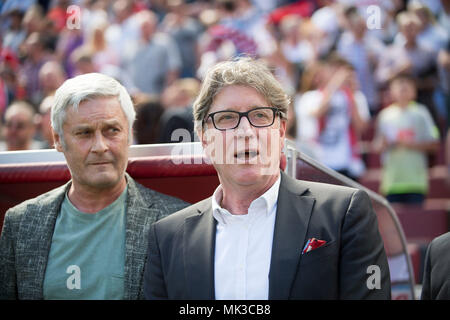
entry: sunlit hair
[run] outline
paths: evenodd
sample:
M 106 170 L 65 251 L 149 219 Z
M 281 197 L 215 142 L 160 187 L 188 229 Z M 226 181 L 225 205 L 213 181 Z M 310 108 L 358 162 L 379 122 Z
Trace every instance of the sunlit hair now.
M 11 117 L 18 113 L 20 113 L 25 114 L 29 123 L 34 123 L 35 110 L 34 109 L 32 105 L 25 101 L 18 100 L 13 102 L 12 102 L 6 110 L 4 118 L 5 118 L 5 123 L 9 121 Z
M 193 105 L 193 111 L 196 131 L 201 129 L 203 121 L 207 115 L 214 100 L 217 94 L 225 87 L 233 85 L 239 85 L 254 88 L 257 92 L 263 96 L 268 103 L 268 106 L 277 107 L 286 116 L 290 102 L 290 99 L 269 69 L 262 61 L 246 57 L 242 57 L 229 61 L 220 62 L 209 69 L 205 76 L 199 93 Z
M 70 106 L 75 112 L 81 102 L 98 98 L 111 97 L 117 97 L 120 105 L 128 121 L 129 127 L 129 139 L 131 139 L 132 128 L 135 118 L 136 113 L 131 99 L 125 88 L 116 80 L 108 76 L 98 73 L 90 73 L 77 76 L 67 80 L 56 90 L 54 104 L 51 111 L 51 125 L 54 131 L 60 136 L 63 148 L 64 144 L 63 131 L 62 127 L 66 118 L 67 110 Z
M 402 11 L 404 12 L 400 12 L 396 17 L 396 21 L 399 27 L 401 28 L 407 26 L 411 23 L 412 23 L 418 27 L 420 27 L 421 23 L 420 19 L 417 16 L 417 15 L 411 12 L 407 11 Z

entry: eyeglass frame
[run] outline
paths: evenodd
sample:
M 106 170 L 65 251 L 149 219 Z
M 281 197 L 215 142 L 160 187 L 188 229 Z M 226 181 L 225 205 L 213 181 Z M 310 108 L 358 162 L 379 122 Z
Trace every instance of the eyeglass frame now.
M 214 112 L 211 113 L 206 116 L 202 122 L 206 123 L 210 117 L 211 118 L 214 128 L 220 131 L 234 130 L 238 127 L 242 118 L 242 117 L 246 117 L 251 126 L 255 127 L 256 128 L 262 128 L 272 126 L 275 121 L 276 116 L 279 115 L 282 117 L 285 117 L 285 114 L 279 108 L 273 107 L 256 107 L 245 112 L 241 112 L 233 110 L 222 110 Z M 225 112 L 230 112 L 239 114 L 239 118 L 237 123 L 235 127 L 225 129 L 221 129 L 217 128 L 217 127 L 214 120 L 214 115 L 219 113 L 223 113 Z M 251 121 L 248 115 L 251 112 L 260 109 L 269 109 L 273 111 L 273 119 L 271 123 L 267 125 L 259 126 L 254 125 Z

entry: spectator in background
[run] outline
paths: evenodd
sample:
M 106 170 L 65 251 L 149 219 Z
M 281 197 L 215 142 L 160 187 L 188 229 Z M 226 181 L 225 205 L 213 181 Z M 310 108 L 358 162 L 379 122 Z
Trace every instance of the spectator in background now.
M 53 135 L 51 127 L 51 109 L 54 102 L 54 95 L 50 95 L 45 97 L 41 103 L 39 107 L 38 122 L 37 120 L 38 126 L 38 131 L 41 141 L 41 149 L 50 149 L 54 148 L 54 144 Z
M 136 115 L 136 121 L 134 127 L 134 135 L 135 143 L 140 144 L 148 144 L 159 143 L 159 133 L 161 125 L 161 117 L 164 111 L 164 108 L 161 102 L 158 98 L 146 98 L 135 103 Z
M 304 60 L 303 56 L 305 55 L 304 49 L 301 45 L 300 30 L 300 26 L 302 22 L 302 18 L 297 15 L 286 15 L 280 22 L 279 28 L 280 34 L 280 45 L 281 51 L 283 55 L 289 62 L 294 63 L 299 63 Z
M 416 0 L 413 0 L 408 3 L 408 11 L 412 12 L 418 17 L 421 22 L 421 27 L 417 37 L 417 41 L 421 46 L 426 47 L 432 50 L 437 53 L 442 49 L 448 48 L 447 47 L 449 40 L 448 30 L 444 30 L 440 25 L 436 23 L 436 20 L 429 8 L 424 4 Z M 405 41 L 401 37 L 399 41 Z
M 335 46 L 339 36 L 341 25 L 340 19 L 343 5 L 337 1 L 333 0 L 319 0 L 318 4 L 320 8 L 315 11 L 314 12 L 311 17 L 311 20 L 317 28 L 321 34 L 322 41 L 321 48 L 321 52 L 319 52 L 319 56 L 324 57 L 328 55 L 332 51 Z
M 198 39 L 203 31 L 202 25 L 195 19 L 189 16 L 187 11 L 187 7 L 183 0 L 173 0 L 168 2 L 168 6 L 170 10 L 166 15 L 161 23 L 161 30 L 169 34 L 174 40 L 179 50 L 180 54 L 181 62 L 180 77 L 195 77 L 197 68 L 199 63 L 197 59 L 198 55 Z
M 39 71 L 44 64 L 52 59 L 51 54 L 46 50 L 44 40 L 43 34 L 35 32 L 27 37 L 24 47 L 26 55 L 26 59 L 19 73 L 19 81 L 21 85 L 25 87 L 27 97 L 33 104 L 38 105 L 43 98 L 39 81 Z
M 324 52 L 323 46 L 326 41 L 324 41 L 324 35 L 310 19 L 304 20 L 301 26 L 301 36 L 304 41 L 304 46 L 308 47 L 309 55 L 307 55 L 307 59 L 304 64 L 314 63 L 320 59 L 321 52 Z
M 294 113 L 296 125 L 296 132 L 295 137 L 296 145 L 299 151 L 315 159 L 318 159 L 317 145 L 317 141 L 311 131 L 312 129 L 303 130 L 303 128 L 308 128 L 312 125 L 314 126 L 315 119 L 308 115 L 307 108 L 303 103 L 311 98 L 307 96 L 315 97 L 316 93 L 326 82 L 324 76 L 326 72 L 326 69 L 322 61 L 318 61 L 306 65 L 302 73 L 298 86 L 296 94 L 294 96 Z
M 26 11 L 38 1 L 36 0 L 4 0 L 6 1 L 2 1 L 2 5 L 0 8 L 0 12 L 2 15 L 14 10 Z
M 450 42 L 449 47 L 445 50 L 441 50 L 438 55 L 438 71 L 439 81 L 435 89 L 435 96 L 436 106 L 440 116 L 443 120 L 444 132 L 450 127 Z
M 133 1 L 127 0 L 117 0 L 112 3 L 112 9 L 114 20 L 105 31 L 105 37 L 109 47 L 111 47 L 114 51 L 120 55 L 120 60 L 122 60 L 128 49 L 134 45 L 139 40 L 140 34 L 140 24 L 133 10 Z M 93 19 L 95 23 L 96 18 L 103 16 L 101 10 L 99 15 L 98 12 Z M 92 29 L 91 24 L 88 29 L 88 30 Z
M 437 56 L 437 69 L 438 79 L 433 89 L 430 88 L 430 92 L 428 96 L 428 100 L 420 100 L 424 103 L 430 103 L 429 101 L 433 102 L 433 110 L 436 114 L 433 115 L 444 136 L 446 131 L 442 127 L 446 120 L 447 114 L 445 98 L 446 85 L 449 76 L 444 73 L 449 72 L 442 68 L 441 59 L 441 55 L 446 53 L 450 47 L 450 29 L 444 29 L 437 21 L 431 10 L 429 9 L 430 3 L 422 2 L 418 0 L 411 0 L 408 5 L 408 10 L 412 12 L 418 17 L 422 24 L 421 29 L 416 41 L 423 46 L 431 49 Z M 443 8 L 439 8 L 444 12 Z M 437 4 L 439 5 L 439 0 Z
M 357 180 L 365 171 L 365 166 L 359 154 L 358 142 L 368 123 L 370 116 L 367 101 L 364 96 L 356 87 L 355 73 L 352 66 L 346 61 L 336 55 L 332 55 L 325 63 L 320 72 L 321 81 L 317 90 L 307 91 L 295 102 L 295 110 L 297 122 L 297 138 L 300 144 L 306 144 L 313 153 L 313 157 L 333 169 L 353 179 Z
M 297 66 L 288 61 L 283 54 L 280 47 L 277 47 L 276 49 L 262 58 L 272 71 L 279 82 L 281 83 L 287 94 L 292 95 L 295 93 L 295 89 L 298 79 L 298 71 Z
M 305 36 L 307 32 L 308 28 L 305 24 L 307 24 L 309 20 L 303 20 L 299 15 L 286 15 L 280 22 L 279 28 L 280 30 L 280 48 L 283 55 L 290 63 L 304 65 L 316 57 L 315 49 Z M 307 30 L 303 30 L 305 26 Z
M 200 89 L 200 82 L 194 78 L 185 78 L 175 81 L 173 85 L 167 88 L 162 97 L 163 104 L 165 109 L 160 121 L 160 129 L 159 142 L 162 143 L 187 142 L 194 142 L 194 123 L 192 105 Z M 178 129 L 182 129 L 185 130 L 174 136 L 174 131 Z
M 120 52 L 113 49 L 107 42 L 105 36 L 105 31 L 109 25 L 106 19 L 98 18 L 95 23 L 92 24 L 90 30 L 85 32 L 86 36 L 86 40 L 84 44 L 77 50 L 86 50 L 90 52 L 95 69 L 102 74 L 104 69 L 111 65 L 116 66 L 120 66 Z
M 375 114 L 379 107 L 378 89 L 373 74 L 377 64 L 378 58 L 384 49 L 384 45 L 376 38 L 367 33 L 367 29 L 366 22 L 359 13 L 357 7 L 350 7 L 345 10 L 345 30 L 338 42 L 337 49 L 340 55 L 352 64 L 355 69 L 362 93 L 364 94 L 368 102 L 371 114 Z
M 441 26 L 447 33 L 447 36 L 450 37 L 450 1 L 445 0 L 441 0 L 442 8 L 438 14 L 438 22 Z
M 40 147 L 39 142 L 33 139 L 36 132 L 35 113 L 34 108 L 28 103 L 24 101 L 15 101 L 7 109 L 5 113 L 4 134 L 5 141 L 0 144 L 0 151 L 13 151 L 24 150 L 39 149 Z
M 19 69 L 19 61 L 17 56 L 11 51 L 7 49 L 2 49 L 0 52 L 0 115 L 2 119 L 7 106 L 14 100 L 19 100 L 25 98 L 25 92 L 23 88 L 19 85 L 17 77 L 17 72 Z
M 387 47 L 381 56 L 376 73 L 376 78 L 379 84 L 383 89 L 387 87 L 391 79 L 402 73 L 409 73 L 415 78 L 417 85 L 417 100 L 428 107 L 436 122 L 437 117 L 432 100 L 432 93 L 436 84 L 436 64 L 437 56 L 435 52 L 430 49 L 421 46 L 417 41 L 417 36 L 421 27 L 421 22 L 415 14 L 410 12 L 402 12 L 397 15 L 397 22 L 401 33 L 405 40 L 402 44 L 395 43 Z M 389 103 L 389 99 L 385 99 L 383 103 Z
M 10 22 L 8 30 L 4 33 L 3 37 L 2 46 L 4 48 L 8 48 L 17 55 L 19 51 L 20 46 L 25 39 L 27 35 L 26 30 L 22 27 L 22 22 L 24 14 L 21 10 L 14 10 L 8 13 L 8 17 Z
M 54 93 L 63 83 L 66 79 L 65 73 L 61 64 L 55 61 L 48 61 L 43 65 L 39 71 L 39 80 L 40 90 L 43 97 L 47 96 Z
M 140 92 L 152 95 L 160 95 L 166 87 L 172 83 L 179 77 L 179 73 L 181 66 L 181 61 L 178 49 L 172 38 L 168 35 L 157 31 L 158 20 L 156 14 L 149 10 L 145 10 L 138 13 L 136 18 L 138 19 L 141 30 L 141 37 L 138 42 L 134 43 L 132 47 L 128 48 L 123 61 L 123 69 L 129 76 L 134 85 Z
M 57 1 L 53 1 L 53 5 L 48 12 L 46 16 L 52 23 L 54 27 L 54 30 L 59 33 L 60 32 L 66 27 L 66 22 L 68 14 L 67 13 L 67 9 L 70 4 L 73 1 L 67 0 L 55 0 Z
M 256 32 L 263 33 L 264 30 L 259 23 L 260 13 L 252 4 L 249 0 L 215 0 L 216 9 L 218 10 L 219 20 L 217 27 L 213 29 L 213 33 L 215 36 L 215 41 L 219 42 L 226 39 L 231 41 L 235 46 L 237 54 L 246 54 L 254 56 L 258 54 L 258 45 L 256 42 Z
M 197 71 L 197 75 L 201 80 L 209 67 L 220 61 L 228 60 L 234 56 L 245 55 L 254 57 L 258 56 L 259 50 L 256 40 L 251 32 L 254 28 L 252 14 L 247 17 L 243 14 L 247 11 L 251 13 L 247 1 L 225 0 L 216 0 L 214 9 L 204 13 L 201 18 L 207 26 L 206 30 L 201 38 L 200 55 L 200 65 Z M 260 34 L 264 33 L 265 28 L 261 25 L 258 31 Z M 273 53 L 276 46 L 270 46 L 269 54 Z
M 75 67 L 73 62 L 70 58 L 72 53 L 79 47 L 84 43 L 83 33 L 81 30 L 76 28 L 70 29 L 65 28 L 60 32 L 56 45 L 56 53 L 57 59 L 63 67 L 66 74 L 70 78 L 75 76 Z
M 35 32 L 39 32 L 38 33 L 42 31 L 44 27 L 44 13 L 42 7 L 36 4 L 31 6 L 26 10 L 22 23 L 23 27 L 26 31 L 27 36 Z
M 81 48 L 76 50 L 71 54 L 70 59 L 72 62 L 74 67 L 73 72 L 74 76 L 89 73 L 97 72 L 97 70 L 94 65 L 92 58 L 92 55 L 89 50 L 86 50 L 86 48 Z
M 417 91 L 415 83 L 415 78 L 407 74 L 400 74 L 391 80 L 389 88 L 394 103 L 381 111 L 377 117 L 376 130 L 376 136 L 374 142 L 374 147 L 377 152 L 382 152 L 382 177 L 380 190 L 390 202 L 415 203 L 423 203 L 428 190 L 428 166 L 427 157 L 428 153 L 437 151 L 439 147 L 439 132 L 427 108 L 416 101 Z

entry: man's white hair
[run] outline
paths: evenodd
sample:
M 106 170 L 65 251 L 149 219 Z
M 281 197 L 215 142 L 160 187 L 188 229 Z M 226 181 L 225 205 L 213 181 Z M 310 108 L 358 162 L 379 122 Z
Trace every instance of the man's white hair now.
M 64 145 L 63 131 L 62 127 L 66 118 L 68 106 L 72 108 L 76 111 L 81 102 L 88 100 L 105 97 L 117 97 L 120 105 L 128 121 L 129 127 L 129 139 L 131 139 L 132 127 L 135 120 L 136 113 L 130 96 L 124 87 L 116 80 L 111 77 L 98 73 L 90 73 L 77 76 L 67 80 L 56 90 L 53 104 L 51 112 L 51 125 L 54 131 L 60 136 L 63 147 Z

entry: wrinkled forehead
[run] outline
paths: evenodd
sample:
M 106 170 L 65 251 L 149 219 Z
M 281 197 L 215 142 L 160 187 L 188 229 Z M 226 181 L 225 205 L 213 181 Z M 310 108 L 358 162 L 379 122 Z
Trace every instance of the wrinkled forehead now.
M 22 108 L 14 108 L 16 109 L 7 110 L 10 112 L 6 112 L 5 117 L 5 122 L 9 122 L 13 120 L 20 120 L 28 122 L 32 122 L 33 120 L 33 114 L 27 110 Z
M 90 122 L 102 120 L 103 121 L 115 121 L 128 123 L 127 122 L 126 116 L 121 106 L 117 97 L 98 97 L 94 98 L 86 99 L 82 101 L 77 105 L 72 105 L 68 106 L 67 111 L 66 117 L 64 122 L 70 122 L 79 121 Z

